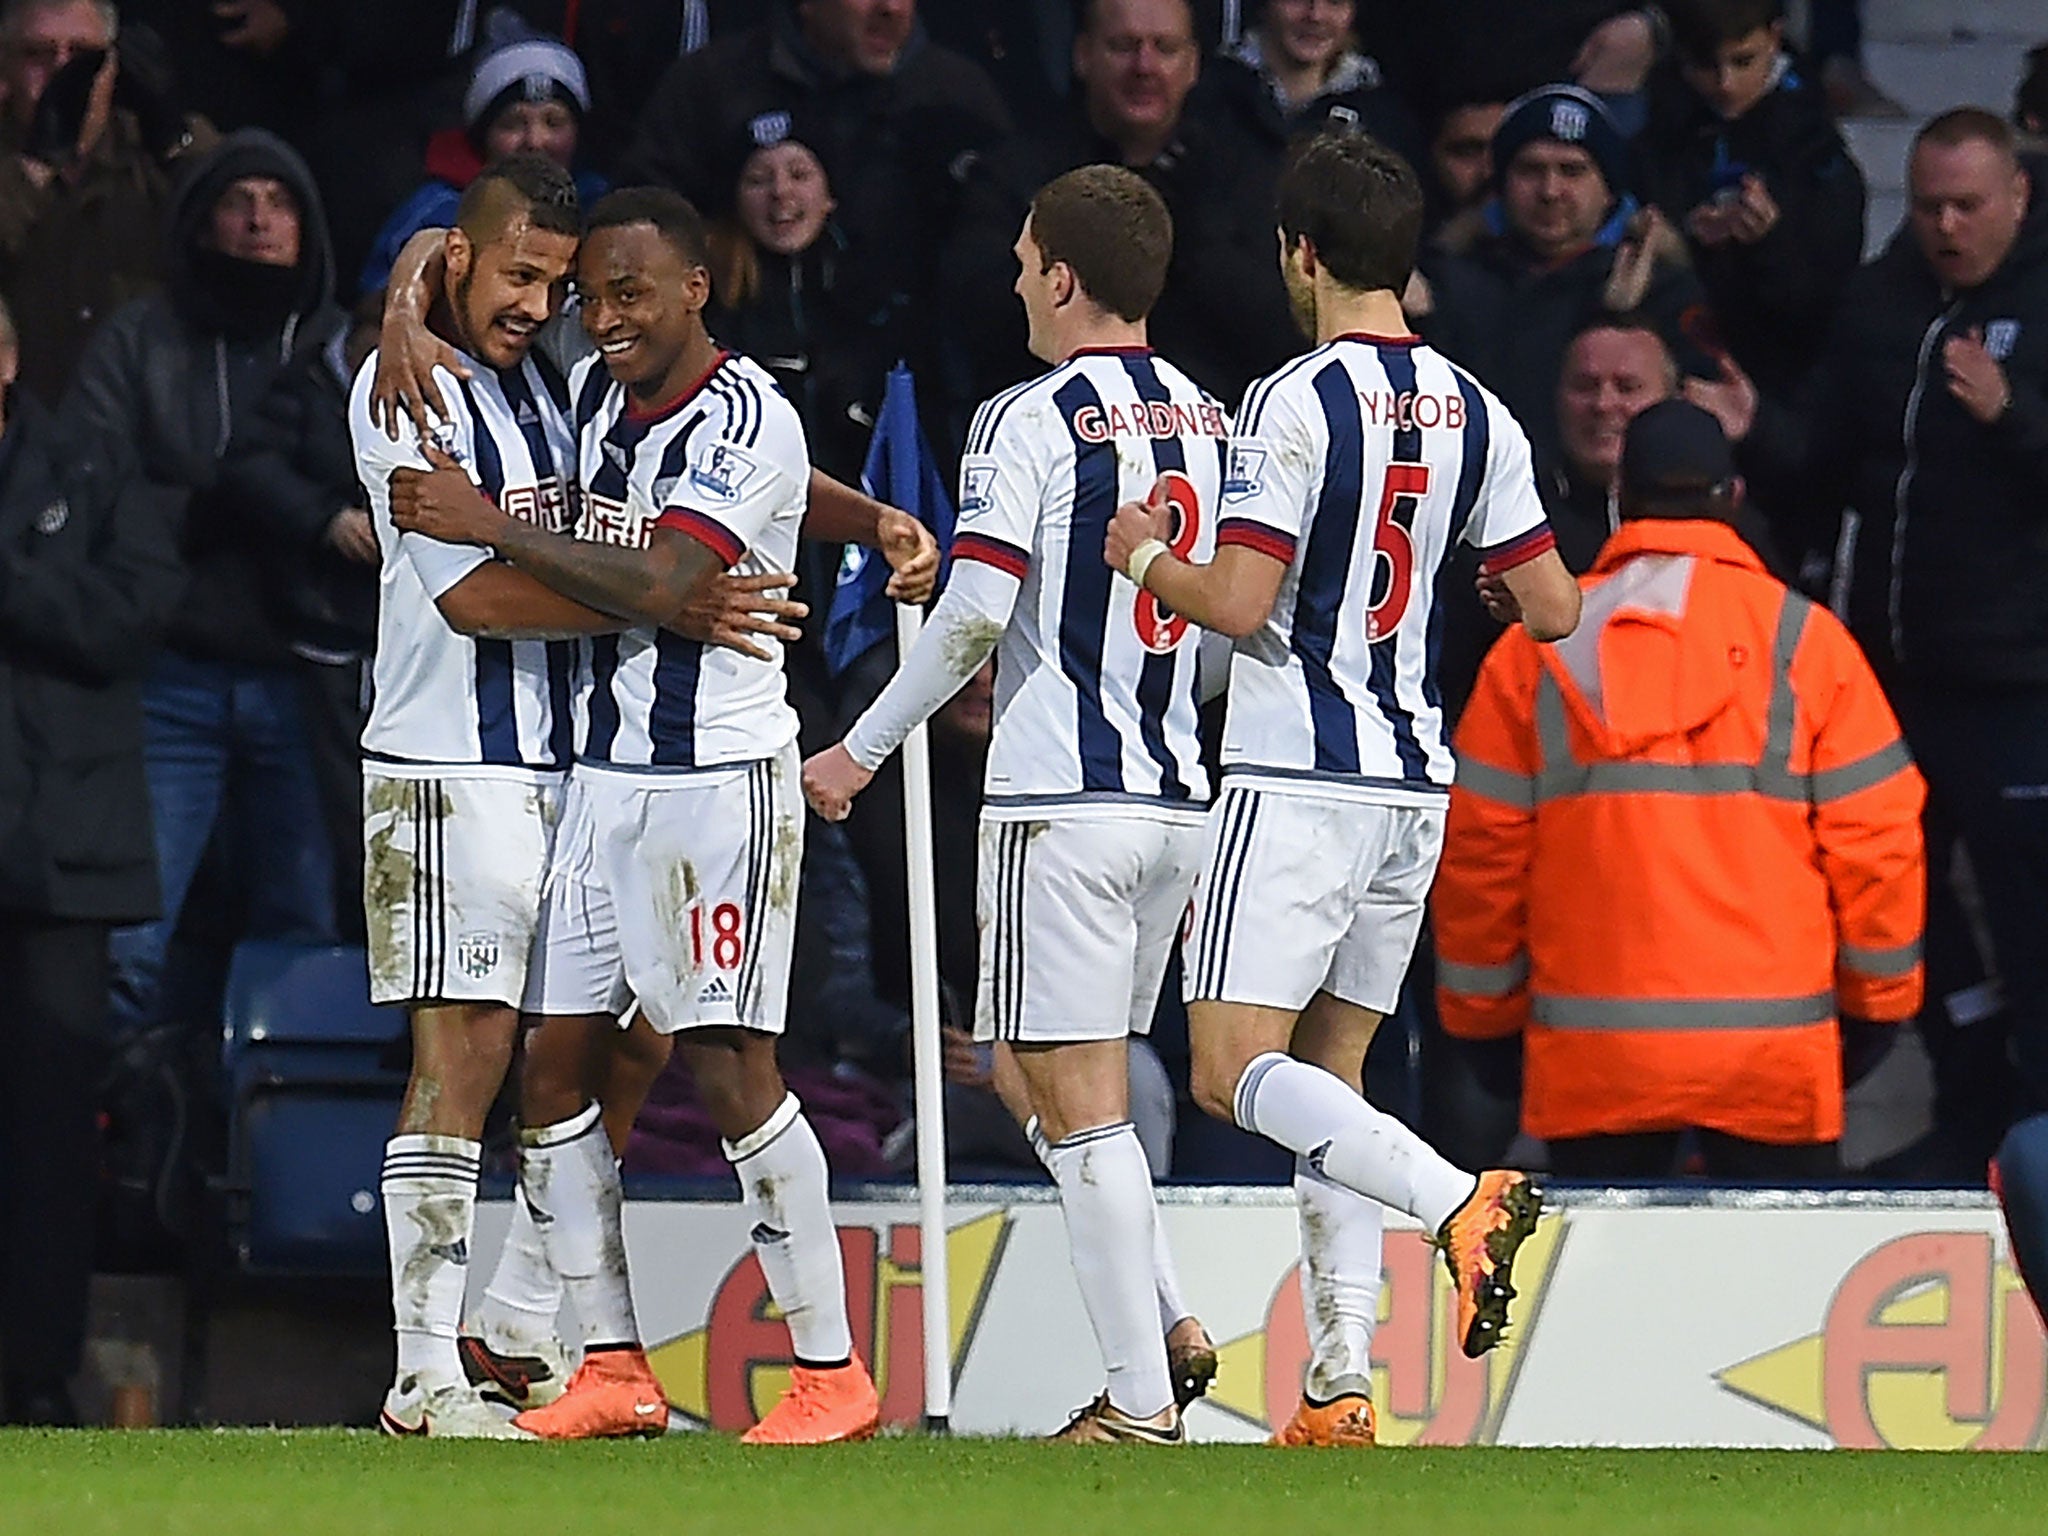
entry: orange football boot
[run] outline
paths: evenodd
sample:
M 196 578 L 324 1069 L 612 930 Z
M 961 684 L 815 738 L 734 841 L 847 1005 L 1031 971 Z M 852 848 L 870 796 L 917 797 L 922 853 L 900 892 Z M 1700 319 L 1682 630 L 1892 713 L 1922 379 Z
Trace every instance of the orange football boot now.
M 847 1365 L 823 1370 L 794 1365 L 791 1387 L 764 1418 L 741 1436 L 742 1443 L 757 1445 L 807 1445 L 864 1440 L 874 1435 L 879 1423 L 879 1399 L 872 1379 L 857 1355 Z
M 1519 1246 L 1534 1232 L 1541 1209 L 1541 1194 L 1525 1173 L 1491 1169 L 1480 1174 L 1474 1193 L 1445 1221 L 1436 1238 L 1456 1287 L 1458 1336 L 1464 1353 L 1474 1359 L 1486 1354 L 1503 1340 L 1509 1304 L 1515 1294 L 1511 1284 L 1511 1266 Z
M 1344 1394 L 1325 1404 L 1315 1404 L 1304 1394 L 1291 1419 L 1268 1442 L 1273 1445 L 1289 1447 L 1327 1447 L 1370 1448 L 1376 1444 L 1376 1417 L 1370 1398 L 1356 1394 Z
M 566 1440 L 634 1436 L 659 1436 L 666 1432 L 669 1408 L 663 1390 L 642 1350 L 636 1348 L 603 1350 L 587 1355 L 555 1402 L 519 1413 L 513 1420 L 515 1426 L 543 1439 Z

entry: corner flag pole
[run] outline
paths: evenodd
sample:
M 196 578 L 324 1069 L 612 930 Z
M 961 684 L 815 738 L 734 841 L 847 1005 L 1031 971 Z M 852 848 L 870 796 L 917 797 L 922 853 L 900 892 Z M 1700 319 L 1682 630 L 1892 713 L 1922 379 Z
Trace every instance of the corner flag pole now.
M 921 1283 L 925 1384 L 925 1429 L 930 1433 L 948 1432 L 951 1403 L 950 1317 L 945 1215 L 946 1176 L 930 759 L 926 728 L 921 725 L 912 731 L 901 748 L 904 787 L 917 1170 L 921 1242 Z M 907 656 L 922 626 L 922 612 L 913 604 L 896 605 L 898 656 Z

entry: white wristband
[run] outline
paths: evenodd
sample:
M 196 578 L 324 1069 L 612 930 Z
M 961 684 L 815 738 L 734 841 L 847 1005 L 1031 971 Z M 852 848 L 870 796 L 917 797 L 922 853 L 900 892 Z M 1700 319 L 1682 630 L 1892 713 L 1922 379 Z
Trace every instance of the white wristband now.
M 1156 538 L 1148 538 L 1137 545 L 1129 556 L 1126 567 L 1126 574 L 1135 585 L 1143 588 L 1145 574 L 1157 558 L 1170 552 L 1169 547 L 1165 542 Z

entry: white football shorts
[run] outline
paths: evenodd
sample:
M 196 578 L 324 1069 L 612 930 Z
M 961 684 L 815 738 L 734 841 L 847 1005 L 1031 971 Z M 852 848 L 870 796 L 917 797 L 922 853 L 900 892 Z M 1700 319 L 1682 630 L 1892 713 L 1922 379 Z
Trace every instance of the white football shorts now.
M 1203 825 L 1192 820 L 1150 819 L 1124 812 L 1035 821 L 982 820 L 979 827 L 978 908 L 980 959 L 974 1039 L 1047 1044 L 1118 1039 L 1148 1032 L 1174 942 L 1181 930 L 1201 848 Z
M 1366 803 L 1238 784 L 1228 778 L 1209 815 L 1184 952 L 1184 997 L 1189 1001 L 1220 1001 L 1299 1011 L 1320 991 L 1382 1014 L 1392 1012 L 1413 953 L 1443 842 L 1446 807 Z
M 465 776 L 458 767 L 439 777 L 399 776 L 373 761 L 364 763 L 365 906 L 371 1001 L 380 1005 L 436 1002 L 495 1002 L 517 1007 L 525 991 L 550 853 L 564 791 L 563 776 Z
M 736 1026 L 778 1034 L 784 1029 L 801 865 L 803 816 L 797 750 L 793 743 L 773 758 L 721 768 L 680 772 L 623 772 L 579 764 L 573 769 L 542 902 L 540 937 L 524 1003 L 527 1013 L 551 1015 L 623 1014 L 635 999 L 653 1027 L 664 1034 L 697 1027 Z

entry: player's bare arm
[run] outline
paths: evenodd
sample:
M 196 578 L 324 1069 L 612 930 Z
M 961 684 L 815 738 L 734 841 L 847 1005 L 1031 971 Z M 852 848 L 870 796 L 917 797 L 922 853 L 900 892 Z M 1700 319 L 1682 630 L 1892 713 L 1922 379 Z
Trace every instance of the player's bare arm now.
M 1531 559 L 1481 579 L 1502 586 L 1526 630 L 1537 642 L 1552 642 L 1569 636 L 1577 627 L 1581 609 L 1581 588 L 1554 548 Z M 1497 617 L 1502 617 L 1501 610 L 1489 602 Z
M 655 527 L 646 549 L 636 550 L 595 544 L 507 518 L 488 544 L 498 555 L 561 594 L 604 611 L 616 611 L 634 623 L 673 629 L 699 609 L 696 602 L 725 572 L 718 555 L 698 539 L 673 529 Z
M 400 440 L 403 423 L 408 418 L 424 438 L 435 420 L 447 420 L 449 412 L 433 374 L 437 366 L 464 380 L 472 374 L 455 347 L 433 333 L 426 322 L 434 296 L 445 277 L 445 229 L 427 228 L 410 237 L 393 264 L 379 337 L 378 364 L 370 400 L 371 419 L 394 441 Z
M 1172 511 L 1157 491 L 1152 500 L 1121 505 L 1108 527 L 1104 550 L 1104 561 L 1198 626 L 1237 639 L 1250 634 L 1269 618 L 1287 568 L 1281 560 L 1239 544 L 1220 547 L 1209 564 L 1186 563 L 1170 551 Z
M 461 632 L 503 639 L 556 639 L 619 632 L 635 621 L 630 615 L 615 615 L 577 601 L 522 570 L 498 562 L 474 572 L 440 600 L 444 615 Z M 789 573 L 730 575 L 702 584 L 668 627 L 689 638 L 733 649 L 759 660 L 772 659 L 756 642 L 763 637 L 791 643 L 802 637 L 796 625 L 808 615 L 808 606 L 785 596 L 794 579 Z M 435 467 L 430 470 L 398 469 L 391 478 L 391 510 L 395 527 L 446 542 L 494 547 L 507 528 L 525 526 L 496 507 L 454 462 L 430 443 L 423 449 Z
M 938 578 L 939 556 L 935 537 L 915 517 L 852 488 L 814 468 L 811 473 L 804 529 L 805 537 L 826 542 L 854 543 L 879 551 L 888 562 L 893 573 L 885 591 L 896 602 L 921 604 L 929 600 Z

